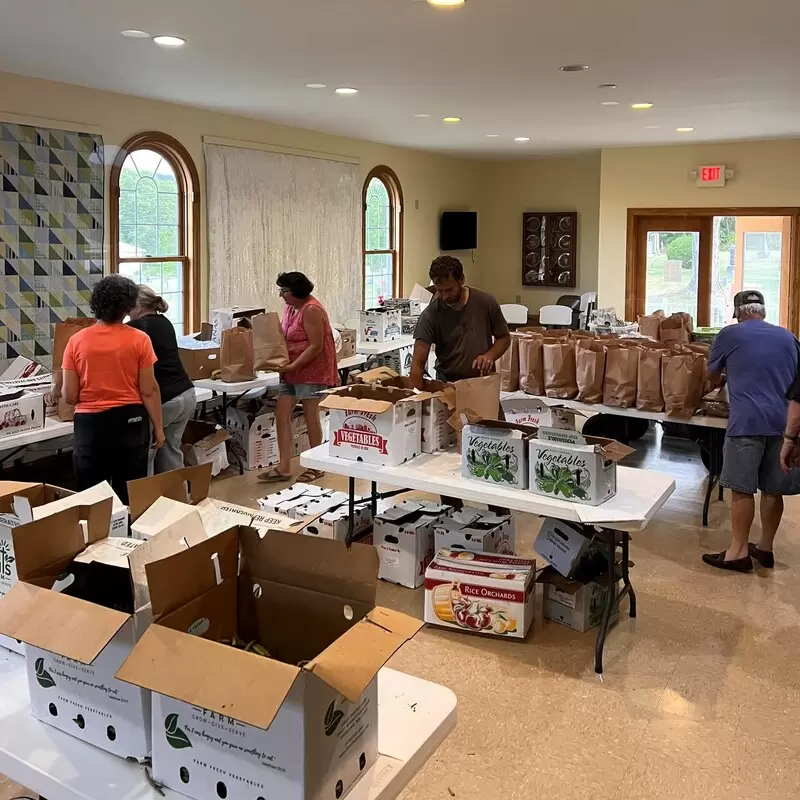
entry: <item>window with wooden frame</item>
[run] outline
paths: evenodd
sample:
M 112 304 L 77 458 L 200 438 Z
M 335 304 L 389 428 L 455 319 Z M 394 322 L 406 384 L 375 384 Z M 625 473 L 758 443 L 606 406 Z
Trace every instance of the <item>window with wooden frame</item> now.
M 402 190 L 396 174 L 387 166 L 380 166 L 373 169 L 366 178 L 363 191 L 363 283 L 362 300 L 364 309 L 376 307 L 381 298 L 397 297 L 402 289 L 402 261 L 403 211 Z
M 111 270 L 130 277 L 137 283 L 147 285 L 168 302 L 169 310 L 166 315 L 173 323 L 178 335 L 192 331 L 200 324 L 200 221 L 199 176 L 189 153 L 177 140 L 163 133 L 147 132 L 135 136 L 121 148 L 112 167 L 110 201 Z
M 786 327 L 797 334 L 800 323 L 800 208 L 760 208 L 631 209 L 628 213 L 625 317 L 630 319 L 662 309 L 667 315 L 681 310 L 692 314 L 696 326 L 720 328 L 732 322 L 732 302 L 735 294 L 745 289 L 756 289 L 764 295 L 768 321 Z

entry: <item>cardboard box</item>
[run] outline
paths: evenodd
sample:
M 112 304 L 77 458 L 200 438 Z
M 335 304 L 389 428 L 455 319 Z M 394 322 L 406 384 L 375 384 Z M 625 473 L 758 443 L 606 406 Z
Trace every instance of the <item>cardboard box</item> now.
M 262 498 L 257 501 L 260 508 L 265 511 L 272 513 L 278 513 L 291 516 L 290 512 L 295 506 L 305 504 L 312 498 L 330 495 L 332 490 L 312 484 L 297 482 L 291 486 Z
M 415 501 L 405 501 L 379 514 L 374 520 L 373 531 L 374 542 L 380 557 L 380 579 L 414 589 L 423 586 L 425 571 L 434 554 L 433 526 L 453 512 L 452 507 L 434 503 Z
M 438 552 L 443 549 L 496 553 L 508 555 L 515 555 L 515 535 L 514 518 L 510 515 L 498 515 L 466 506 L 434 525 L 434 551 Z
M 266 309 L 262 307 L 232 306 L 232 307 L 216 309 L 212 310 L 211 315 L 212 340 L 221 345 L 222 337 L 222 331 L 234 327 L 239 319 L 251 317 L 261 313 L 265 313 Z
M 18 396 L 13 397 L 20 390 L 15 390 L 9 394 L 0 394 L 0 439 L 21 433 L 40 429 L 44 427 L 45 413 L 44 395 L 39 393 L 25 392 Z
M 420 627 L 420 622 L 395 611 L 375 607 L 377 556 L 373 548 L 275 532 L 261 536 L 251 528 L 234 528 L 175 556 L 147 565 L 147 577 L 155 620 L 117 674 L 121 679 L 153 691 L 153 776 L 156 781 L 195 800 L 255 800 L 259 797 L 298 800 L 343 797 L 378 758 L 377 672 Z M 243 641 L 256 640 L 272 654 L 272 658 L 219 644 L 236 636 Z M 231 677 L 209 681 L 209 675 Z
M 108 535 L 124 538 L 128 536 L 128 526 L 129 510 L 116 494 L 108 482 L 104 481 L 95 486 L 80 492 L 74 492 L 56 487 L 45 486 L 45 493 L 48 489 L 52 491 L 51 499 L 46 501 L 41 505 L 34 503 L 32 511 L 33 519 L 40 519 L 73 506 L 88 506 L 110 497 L 112 501 L 112 511 L 110 527 Z
M 341 338 L 341 347 L 337 354 L 337 359 L 340 360 L 354 356 L 356 354 L 357 336 L 357 331 L 340 326 L 336 326 Z
M 400 338 L 402 334 L 401 319 L 401 312 L 397 310 L 372 309 L 360 312 L 360 341 L 367 342 L 385 343 Z
M 425 600 L 424 621 L 429 624 L 475 633 L 521 639 L 526 637 L 534 616 L 534 581 L 536 568 L 535 561 L 508 556 L 441 549 L 425 572 Z
M 617 462 L 634 452 L 632 448 L 610 439 L 597 437 L 583 436 L 577 432 L 550 428 L 539 428 L 538 437 L 529 441 L 529 489 L 535 493 L 586 505 L 599 505 L 617 493 Z
M 227 408 L 227 427 L 231 435 L 230 447 L 241 460 L 245 470 L 253 470 L 274 465 L 279 462 L 279 455 L 275 417 L 273 413 L 254 414 L 235 408 Z
M 461 474 L 465 477 L 511 488 L 522 489 L 527 488 L 528 476 L 527 459 L 529 442 L 534 439 L 536 432 L 534 428 L 496 420 L 478 420 L 465 425 L 462 434 L 462 467 Z
M 552 518 L 545 518 L 534 543 L 534 550 L 541 556 L 546 559 L 555 570 L 566 578 L 570 578 L 581 560 L 589 550 L 592 541 L 583 533 L 581 528 L 568 522 Z
M 501 402 L 504 418 L 508 422 L 536 427 L 548 427 L 567 430 L 575 430 L 577 416 L 585 416 L 580 412 L 566 407 L 557 400 L 531 396 L 520 392 L 504 397 Z
M 216 476 L 229 466 L 226 443 L 230 438 L 229 432 L 220 426 L 212 423 L 200 420 L 190 420 L 187 424 L 182 439 L 182 450 L 186 466 L 195 466 L 208 463 L 212 465 L 212 475 Z
M 190 380 L 209 379 L 213 372 L 220 369 L 220 346 L 212 348 L 193 349 L 183 348 L 179 348 L 179 354 L 181 362 Z
M 413 346 L 406 346 L 392 351 L 388 353 L 381 354 L 375 357 L 375 361 L 379 367 L 384 367 L 392 370 L 402 377 L 410 377 L 413 357 Z
M 543 616 L 578 632 L 585 632 L 599 625 L 609 596 L 608 584 L 597 581 L 582 583 L 564 578 L 551 568 L 547 568 L 536 580 L 544 585 Z M 610 625 L 616 624 L 620 615 L 619 606 L 611 612 Z
M 139 539 L 150 539 L 158 533 L 190 515 L 193 506 L 206 498 L 210 489 L 212 467 L 209 463 L 192 467 L 187 467 L 128 482 L 131 523 L 131 537 Z
M 201 527 L 182 526 L 147 542 L 107 537 L 112 501 L 107 499 L 88 507 L 75 506 L 12 530 L 19 581 L 0 602 L 0 632 L 26 643 L 26 664 L 32 712 L 39 720 L 120 757 L 143 760 L 150 755 L 150 693 L 116 679 L 114 675 L 151 619 L 144 566 L 149 559 L 162 557 L 205 540 Z
M 19 380 L 41 375 L 47 372 L 43 366 L 34 361 L 23 356 L 18 356 L 9 362 L 7 367 L 0 375 L 0 383 Z
M 404 336 L 408 335 L 412 337 L 415 333 L 417 324 L 419 320 L 419 315 L 407 315 L 403 314 L 401 318 L 401 332 Z
M 275 530 L 293 533 L 302 533 L 306 522 L 296 520 L 282 514 L 266 512 L 210 498 L 206 498 L 197 504 L 196 509 L 202 520 L 207 536 L 214 536 L 236 526 L 249 526 L 261 531 Z
M 423 398 L 409 390 L 371 385 L 353 384 L 328 393 L 319 406 L 330 412 L 330 432 L 329 451 L 330 455 L 348 459 L 390 466 L 396 466 L 418 456 L 421 451 L 421 411 Z
M 420 300 L 415 298 L 388 298 L 384 300 L 383 308 L 389 310 L 399 310 L 404 315 L 420 316 L 422 309 L 422 305 Z

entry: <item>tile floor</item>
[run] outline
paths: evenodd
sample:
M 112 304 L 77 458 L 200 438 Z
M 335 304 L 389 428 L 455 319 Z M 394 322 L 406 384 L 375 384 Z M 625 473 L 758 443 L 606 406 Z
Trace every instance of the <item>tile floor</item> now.
M 714 501 L 708 530 L 699 526 L 705 472 L 692 445 L 652 434 L 637 444 L 639 465 L 674 474 L 678 489 L 648 529 L 634 536 L 632 577 L 639 601 L 639 619 L 623 618 L 607 639 L 604 681 L 593 673 L 594 633 L 578 634 L 538 618 L 525 643 L 492 640 L 426 628 L 391 661 L 391 666 L 451 687 L 459 698 L 459 725 L 401 796 L 402 800 L 449 800 L 453 798 L 521 800 L 545 795 L 563 800 L 756 800 L 800 797 L 800 533 L 800 500 L 788 502 L 775 571 L 741 575 L 715 572 L 701 563 L 700 553 L 727 545 L 729 505 Z M 246 504 L 265 492 L 252 476 L 217 479 L 213 495 Z M 419 616 L 422 612 L 422 593 L 381 583 L 378 602 Z M 528 516 L 521 525 L 522 552 L 529 551 L 538 523 Z M 11 800 L 21 791 L 0 781 L 0 800 Z M 321 482 L 344 489 L 344 481 L 329 476 Z

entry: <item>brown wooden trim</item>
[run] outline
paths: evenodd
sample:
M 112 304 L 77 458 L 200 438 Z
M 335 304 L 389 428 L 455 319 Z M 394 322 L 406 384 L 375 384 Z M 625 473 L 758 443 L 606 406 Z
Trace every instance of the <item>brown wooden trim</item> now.
M 403 292 L 403 254 L 404 220 L 404 204 L 401 184 L 395 172 L 387 166 L 381 165 L 371 169 L 364 182 L 362 192 L 362 308 L 365 300 L 366 255 L 375 254 L 391 254 L 393 258 L 393 281 L 395 292 L 400 296 Z M 367 193 L 369 184 L 373 178 L 377 178 L 383 182 L 388 191 L 390 203 L 390 239 L 391 249 L 378 251 L 367 251 L 366 246 L 366 223 Z
M 698 304 L 703 313 L 698 310 L 695 321 L 698 326 L 710 325 L 711 282 L 713 259 L 713 216 L 776 216 L 791 217 L 792 222 L 789 246 L 789 263 L 787 281 L 788 305 L 787 328 L 797 336 L 800 332 L 800 207 L 705 207 L 700 208 L 629 208 L 627 213 L 625 318 L 635 320 L 644 312 L 646 268 L 646 245 L 641 234 L 647 229 L 647 225 L 656 225 L 655 230 L 697 230 L 701 232 L 700 259 L 698 278 Z M 673 225 L 692 225 L 696 227 L 673 227 Z
M 130 139 L 119 149 L 110 173 L 110 272 L 118 272 L 119 263 L 157 263 L 163 261 L 181 261 L 184 265 L 184 332 L 199 329 L 201 318 L 201 241 L 199 173 L 187 149 L 176 139 L 164 133 L 150 131 L 138 134 Z M 123 163 L 129 154 L 140 149 L 148 149 L 158 153 L 168 161 L 174 169 L 179 187 L 179 242 L 182 255 L 178 257 L 152 257 L 137 259 L 119 259 L 119 206 L 120 194 L 119 179 Z

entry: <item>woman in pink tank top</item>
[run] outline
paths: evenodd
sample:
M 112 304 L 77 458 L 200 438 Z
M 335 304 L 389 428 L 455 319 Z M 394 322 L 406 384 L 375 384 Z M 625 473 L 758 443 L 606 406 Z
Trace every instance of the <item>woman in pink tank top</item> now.
M 279 292 L 286 305 L 282 316 L 282 327 L 286 340 L 290 363 L 282 373 L 276 410 L 276 421 L 280 460 L 279 464 L 261 475 L 259 479 L 270 482 L 284 481 L 291 477 L 292 437 L 291 420 L 294 407 L 300 401 L 307 426 L 310 446 L 315 447 L 322 443 L 322 432 L 319 417 L 320 392 L 339 384 L 335 345 L 330 323 L 326 311 L 316 298 L 312 296 L 313 284 L 302 272 L 289 272 L 279 274 L 277 281 Z M 318 479 L 323 473 L 314 470 L 305 470 L 297 480 L 308 482 Z

